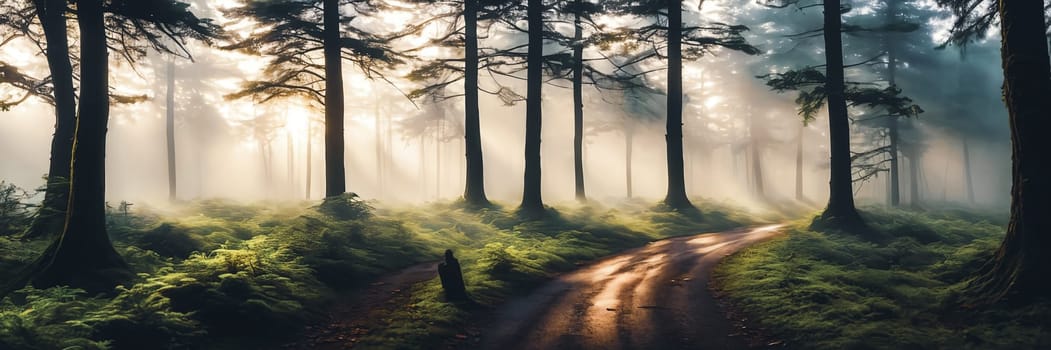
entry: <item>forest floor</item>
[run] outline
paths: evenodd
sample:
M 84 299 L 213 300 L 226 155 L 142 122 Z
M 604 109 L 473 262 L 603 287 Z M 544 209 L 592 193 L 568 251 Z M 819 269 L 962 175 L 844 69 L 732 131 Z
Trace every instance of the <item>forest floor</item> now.
M 381 317 L 406 299 L 414 285 L 435 278 L 438 261 L 415 265 L 379 279 L 363 289 L 336 299 L 333 305 L 326 308 L 324 315 L 311 325 L 307 325 L 300 340 L 282 346 L 286 349 L 319 350 L 339 350 L 352 348 L 362 336 L 368 335 L 375 326 L 374 321 L 377 317 Z
M 778 235 L 781 224 L 728 231 L 665 239 L 608 257 L 588 266 L 560 276 L 528 294 L 514 298 L 496 310 L 477 344 L 465 344 L 467 348 L 500 349 L 690 349 L 700 346 L 716 349 L 745 349 L 755 345 L 734 326 L 707 287 L 711 272 L 723 257 L 756 242 Z
M 679 212 L 648 202 L 630 201 L 611 206 L 596 205 L 549 208 L 542 219 L 519 216 L 511 207 L 496 206 L 470 210 L 457 203 L 433 203 L 419 206 L 377 208 L 351 194 L 320 202 L 246 204 L 221 200 L 192 201 L 165 208 L 152 208 L 142 203 L 129 213 L 109 213 L 109 232 L 114 245 L 139 278 L 115 289 L 112 295 L 90 295 L 80 290 L 61 287 L 42 289 L 26 288 L 0 300 L 0 349 L 265 349 L 311 348 L 430 349 L 462 346 L 481 335 L 471 330 L 471 321 L 518 295 L 529 292 L 562 274 L 612 254 L 673 236 L 702 232 L 716 232 L 738 227 L 786 220 L 784 214 L 752 212 L 738 207 L 699 200 L 697 210 Z M 453 249 L 460 260 L 468 291 L 475 303 L 466 306 L 446 302 L 432 265 L 446 249 Z M 13 272 L 37 258 L 50 239 L 22 240 L 11 234 L 0 236 L 0 274 Z M 29 212 L 20 212 L 10 232 L 19 232 L 29 220 Z
M 966 307 L 960 298 L 970 280 L 990 258 L 1002 240 L 1007 214 L 983 213 L 968 209 L 948 209 L 921 211 L 866 207 L 861 214 L 872 231 L 864 235 L 839 231 L 811 229 L 809 217 L 786 225 L 784 234 L 740 251 L 726 259 L 713 272 L 713 287 L 726 300 L 738 318 L 746 319 L 787 348 L 807 349 L 1051 349 L 1051 300 L 1026 303 L 1005 303 L 979 308 Z

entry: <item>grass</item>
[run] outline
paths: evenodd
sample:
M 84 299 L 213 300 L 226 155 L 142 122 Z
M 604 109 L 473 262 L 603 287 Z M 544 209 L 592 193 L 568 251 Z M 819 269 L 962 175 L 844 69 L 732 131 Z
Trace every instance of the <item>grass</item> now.
M 351 195 L 319 203 L 248 205 L 219 200 L 195 201 L 169 210 L 136 205 L 131 214 L 109 213 L 109 231 L 116 247 L 140 277 L 133 285 L 118 287 L 114 297 L 93 296 L 72 288 L 23 289 L 0 301 L 0 349 L 220 349 L 271 346 L 295 339 L 304 324 L 318 317 L 335 298 L 349 294 L 383 274 L 423 262 L 438 260 L 445 249 L 453 249 L 462 263 L 469 292 L 479 305 L 494 305 L 582 262 L 668 236 L 736 227 L 754 220 L 741 210 L 721 205 L 706 205 L 695 212 L 679 213 L 635 202 L 614 208 L 590 207 L 551 209 L 544 220 L 527 220 L 499 206 L 474 212 L 455 203 L 442 203 L 419 207 L 378 209 Z M 372 318 L 377 324 L 361 343 L 375 347 L 400 348 L 424 348 L 450 338 L 463 328 L 472 310 L 444 302 L 436 280 L 421 284 L 412 296 L 398 301 L 391 314 Z M 47 240 L 23 241 L 0 235 L 0 272 L 11 273 L 35 258 L 46 245 Z
M 749 248 L 724 261 L 714 273 L 718 290 L 738 309 L 775 337 L 786 340 L 790 347 L 802 349 L 1034 349 L 1051 347 L 1050 321 L 1051 303 L 1043 302 L 1024 308 L 999 307 L 980 310 L 966 310 L 959 307 L 958 296 L 968 280 L 994 252 L 1002 238 L 1005 223 L 992 216 L 953 211 L 918 214 L 897 210 L 870 208 L 863 215 L 876 232 L 876 236 L 864 238 L 837 232 L 817 232 L 807 229 L 810 220 L 794 221 L 785 235 Z

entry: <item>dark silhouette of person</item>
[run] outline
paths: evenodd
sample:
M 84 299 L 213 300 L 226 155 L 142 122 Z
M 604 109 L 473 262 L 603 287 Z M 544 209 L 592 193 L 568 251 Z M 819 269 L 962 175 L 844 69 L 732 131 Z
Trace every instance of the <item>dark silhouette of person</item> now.
M 450 301 L 467 301 L 468 297 L 465 289 L 465 285 L 459 261 L 454 256 L 452 250 L 446 249 L 444 256 L 444 261 L 438 265 L 438 271 L 441 283 L 446 295 L 446 299 Z

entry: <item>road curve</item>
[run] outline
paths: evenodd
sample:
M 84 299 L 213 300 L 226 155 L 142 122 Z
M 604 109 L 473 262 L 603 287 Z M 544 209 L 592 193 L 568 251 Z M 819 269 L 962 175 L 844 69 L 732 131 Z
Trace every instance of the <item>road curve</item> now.
M 497 310 L 493 322 L 483 334 L 480 348 L 505 350 L 522 349 L 744 349 L 748 347 L 745 339 L 730 336 L 733 328 L 707 287 L 711 271 L 722 258 L 752 243 L 778 234 L 781 224 L 667 239 L 616 255 L 557 278 L 528 295 L 510 301 Z

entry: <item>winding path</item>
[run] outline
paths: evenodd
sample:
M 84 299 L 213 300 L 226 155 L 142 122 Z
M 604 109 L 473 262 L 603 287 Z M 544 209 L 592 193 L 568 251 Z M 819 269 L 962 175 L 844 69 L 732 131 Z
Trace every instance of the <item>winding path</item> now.
M 481 348 L 506 350 L 520 349 L 747 349 L 749 344 L 741 337 L 732 335 L 734 328 L 708 289 L 708 281 L 712 270 L 723 257 L 751 244 L 778 234 L 780 224 L 724 232 L 666 239 L 604 259 L 594 264 L 564 275 L 525 296 L 511 300 L 496 311 L 495 320 L 482 334 Z

